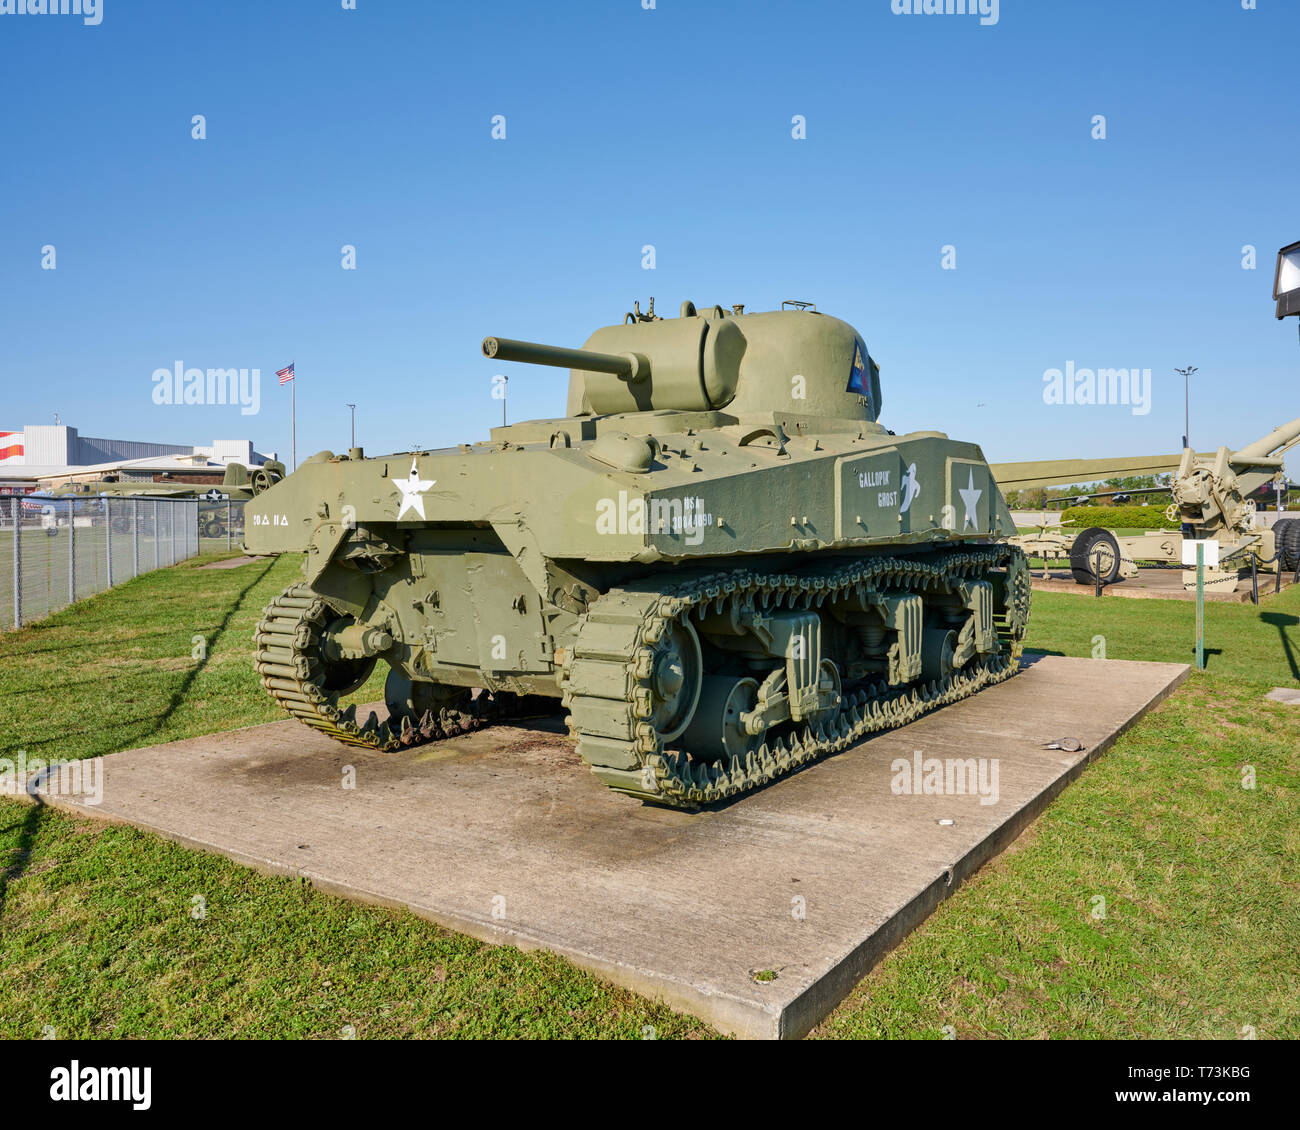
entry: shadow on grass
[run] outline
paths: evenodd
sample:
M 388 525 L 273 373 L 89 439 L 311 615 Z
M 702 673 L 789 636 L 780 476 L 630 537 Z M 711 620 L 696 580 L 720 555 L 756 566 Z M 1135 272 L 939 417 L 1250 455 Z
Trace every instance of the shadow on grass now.
M 210 654 L 216 642 L 226 630 L 234 616 L 241 608 L 250 591 L 256 587 L 278 560 L 273 557 L 267 559 L 265 564 L 254 577 L 250 577 L 229 605 L 219 623 L 204 635 L 207 653 Z M 193 682 L 206 665 L 206 658 L 186 671 L 180 686 L 171 696 L 170 702 L 156 718 L 154 724 L 145 737 L 156 735 L 164 726 L 184 701 Z
M 46 811 L 46 806 L 39 802 L 31 805 L 18 824 L 9 826 L 2 831 L 11 832 L 16 826 L 19 830 L 17 843 L 9 853 L 0 872 L 0 918 L 3 918 L 9 888 L 28 868 Z M 244 585 L 231 602 L 219 623 L 204 636 L 210 652 L 242 606 L 250 591 L 260 582 L 275 563 L 275 558 L 269 558 L 261 570 Z M 171 701 L 161 714 L 149 719 L 139 719 L 135 721 L 153 723 L 143 734 L 145 738 L 158 733 L 183 701 L 192 683 L 204 664 L 198 664 L 186 673 L 181 686 L 171 697 Z M 101 721 L 95 728 L 98 732 L 106 728 Z M 57 651 L 65 648 L 50 648 L 42 650 Z
M 12 825 L 2 831 L 9 832 L 16 826 L 20 828 L 18 842 L 0 874 L 0 918 L 3 917 L 8 889 L 11 884 L 21 877 L 29 864 L 40 825 L 45 813 L 45 805 L 38 803 L 31 805 L 18 825 Z
M 1211 668 L 1211 658 L 1223 655 L 1223 649 L 1217 648 L 1204 647 L 1202 650 L 1205 663 L 1205 669 L 1208 673 Z M 1190 662 L 1195 671 L 1195 646 L 1193 645 L 1191 649 Z
M 1272 612 L 1260 613 L 1260 620 L 1277 628 L 1281 644 L 1293 678 L 1300 681 L 1300 669 L 1293 645 L 1287 634 L 1286 629 L 1300 624 L 1300 617 L 1288 614 Z
M 77 728 L 62 726 L 48 737 L 28 736 L 13 748 L 37 749 L 66 742 L 69 737 L 101 737 L 110 739 L 103 742 L 87 742 L 85 748 L 76 756 L 85 757 L 105 755 L 126 748 L 149 744 L 151 739 L 161 731 L 186 699 L 195 679 L 207 664 L 204 660 L 180 671 L 167 671 L 167 676 L 180 675 L 180 680 L 159 712 L 125 717 L 112 708 L 107 714 L 87 713 L 84 726 Z M 202 634 L 209 654 L 229 626 L 232 619 L 242 608 L 250 593 L 262 580 L 276 561 L 272 557 L 230 597 L 221 620 Z M 116 676 L 103 675 L 84 681 L 73 680 L 69 686 L 83 689 L 107 683 Z M 149 634 L 175 636 L 178 630 L 175 626 Z M 112 689 L 105 687 L 104 694 L 112 701 Z M 164 692 L 169 679 L 161 680 Z M 111 740 L 114 734 L 120 735 L 118 740 Z M 7 747 L 1 742 L 0 749 Z
M 5 690 L 5 697 L 11 699 L 26 695 L 39 695 L 46 696 L 55 691 L 68 690 L 84 693 L 85 689 L 92 684 L 97 686 L 124 679 L 134 679 L 139 677 L 139 672 L 131 672 L 108 674 L 100 673 L 91 678 L 72 679 L 64 682 L 53 682 L 24 687 L 18 687 Z M 145 663 L 154 662 L 154 659 L 141 657 L 139 661 Z
M 7 653 L 9 657 L 14 658 L 53 653 L 70 650 L 84 650 L 86 646 L 84 639 L 76 638 L 62 644 L 37 648 L 24 648 L 19 645 Z M 153 631 L 135 633 L 127 638 L 131 640 L 156 638 L 174 633 L 174 628 L 164 628 Z M 67 623 L 44 623 L 38 626 L 40 631 L 54 631 L 75 626 Z
M 7 755 L 18 750 L 37 751 L 44 747 L 65 745 L 69 738 L 94 736 L 106 738 L 117 732 L 127 732 L 128 737 L 120 741 L 107 741 L 101 746 L 89 742 L 79 754 L 61 756 L 75 759 L 106 755 L 122 748 L 131 748 L 138 744 L 138 739 L 146 738 L 156 731 L 157 715 L 146 714 L 127 718 L 103 719 L 93 720 L 81 728 L 60 727 L 49 737 L 27 736 L 20 742 L 0 743 L 0 755 Z M 134 732 L 137 736 L 128 736 L 137 728 Z

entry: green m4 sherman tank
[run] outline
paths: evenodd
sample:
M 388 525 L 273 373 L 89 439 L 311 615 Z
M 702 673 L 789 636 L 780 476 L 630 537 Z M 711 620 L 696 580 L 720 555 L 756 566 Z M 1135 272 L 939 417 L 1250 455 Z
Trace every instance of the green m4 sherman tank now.
M 380 456 L 318 454 L 247 505 L 246 549 L 257 554 L 304 553 L 303 579 L 271 603 L 257 629 L 257 667 L 266 688 L 292 716 L 345 743 L 386 750 L 453 735 L 535 709 L 535 695 L 563 701 L 580 755 L 609 787 L 652 802 L 690 808 L 742 794 L 880 730 L 895 727 L 1014 674 L 1029 613 L 1029 573 L 1022 551 L 998 540 L 1016 529 L 979 446 L 931 431 L 897 435 L 880 425 L 880 372 L 855 328 L 802 302 L 760 314 L 684 305 L 675 320 L 653 315 L 653 302 L 571 350 L 492 337 L 482 343 L 487 358 L 571 368 L 567 416 L 493 428 L 489 440 L 447 449 Z M 385 721 L 339 705 L 382 661 L 388 665 Z

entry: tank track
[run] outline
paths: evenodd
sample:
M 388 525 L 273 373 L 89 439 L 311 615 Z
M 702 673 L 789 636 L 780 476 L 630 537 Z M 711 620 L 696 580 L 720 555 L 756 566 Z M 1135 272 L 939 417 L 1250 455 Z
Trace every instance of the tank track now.
M 662 588 L 650 583 L 613 590 L 601 597 L 581 619 L 577 639 L 564 669 L 565 702 L 579 751 L 599 779 L 613 789 L 658 804 L 692 809 L 749 792 L 879 731 L 894 728 L 1014 675 L 1029 614 L 1030 573 L 1022 550 L 1001 544 L 929 555 L 927 559 L 879 557 L 797 574 L 720 573 Z M 806 726 L 765 742 L 743 759 L 733 756 L 728 763 L 698 761 L 681 752 L 665 750 L 650 722 L 653 646 L 671 622 L 694 611 L 721 611 L 728 601 L 749 601 L 761 610 L 802 607 L 814 609 L 860 585 L 922 593 L 950 591 L 958 581 L 985 578 L 990 570 L 1007 570 L 1002 606 L 994 611 L 999 650 L 978 658 L 948 678 L 918 686 L 876 688 L 845 694 L 838 714 L 815 729 Z M 575 683 L 605 693 L 577 693 Z
M 266 608 L 253 636 L 257 645 L 255 666 L 266 689 L 282 708 L 300 722 L 343 743 L 384 752 L 461 735 L 529 713 L 518 695 L 481 693 L 469 702 L 467 709 L 442 707 L 437 714 L 427 710 L 422 718 L 381 719 L 372 711 L 364 722 L 356 722 L 356 705 L 338 709 L 339 693 L 324 687 L 325 667 L 319 648 L 321 633 L 337 614 L 304 583 L 297 583 L 280 594 Z

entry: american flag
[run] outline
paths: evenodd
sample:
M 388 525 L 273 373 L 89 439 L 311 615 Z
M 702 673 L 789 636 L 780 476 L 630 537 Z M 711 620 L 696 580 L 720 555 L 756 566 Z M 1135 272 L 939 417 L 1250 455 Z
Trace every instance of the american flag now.
M 279 377 L 281 385 L 290 382 L 294 380 L 294 364 L 292 361 L 290 365 L 283 369 L 277 371 L 277 376 Z

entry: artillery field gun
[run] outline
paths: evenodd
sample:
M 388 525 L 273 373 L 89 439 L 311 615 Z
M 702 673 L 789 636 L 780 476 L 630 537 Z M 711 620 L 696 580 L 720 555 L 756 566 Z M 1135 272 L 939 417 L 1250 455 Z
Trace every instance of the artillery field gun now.
M 1014 674 L 1029 612 L 1030 581 L 1011 516 L 978 446 L 929 431 L 898 436 L 881 426 L 879 371 L 854 327 L 800 303 L 763 314 L 684 305 L 675 320 L 637 311 L 572 350 L 489 337 L 481 348 L 487 358 L 570 368 L 567 416 L 494 428 L 486 442 L 371 458 L 320 452 L 247 506 L 246 551 L 304 554 L 303 578 L 268 605 L 257 631 L 257 668 L 268 691 L 293 717 L 345 743 L 385 750 L 453 735 L 528 711 L 537 695 L 564 703 L 580 755 L 607 786 L 650 801 L 688 808 L 744 793 L 867 736 L 974 693 Z M 365 682 L 379 660 L 386 664 L 386 721 L 339 705 Z
M 1104 584 L 1136 573 L 1135 561 L 1180 562 L 1183 538 L 1214 539 L 1220 543 L 1220 566 L 1206 571 L 1206 588 L 1234 590 L 1239 569 L 1253 558 L 1258 566 L 1293 572 L 1300 564 L 1300 519 L 1278 519 L 1272 528 L 1257 528 L 1255 495 L 1264 484 L 1283 481 L 1284 454 L 1300 441 L 1299 417 L 1235 452 L 1224 446 L 1209 454 L 1198 454 L 1188 447 L 1180 455 L 995 465 L 994 473 L 1003 488 L 1083 481 L 1130 473 L 1173 470 L 1171 486 L 1097 492 L 1089 497 L 1130 496 L 1145 493 L 1170 493 L 1173 500 L 1165 510 L 1166 519 L 1179 522 L 1183 532 L 1160 530 L 1137 535 L 1119 535 L 1095 526 L 1072 535 L 1050 529 L 1009 539 L 1031 556 L 1069 557 L 1076 582 L 1091 585 L 1098 574 Z

